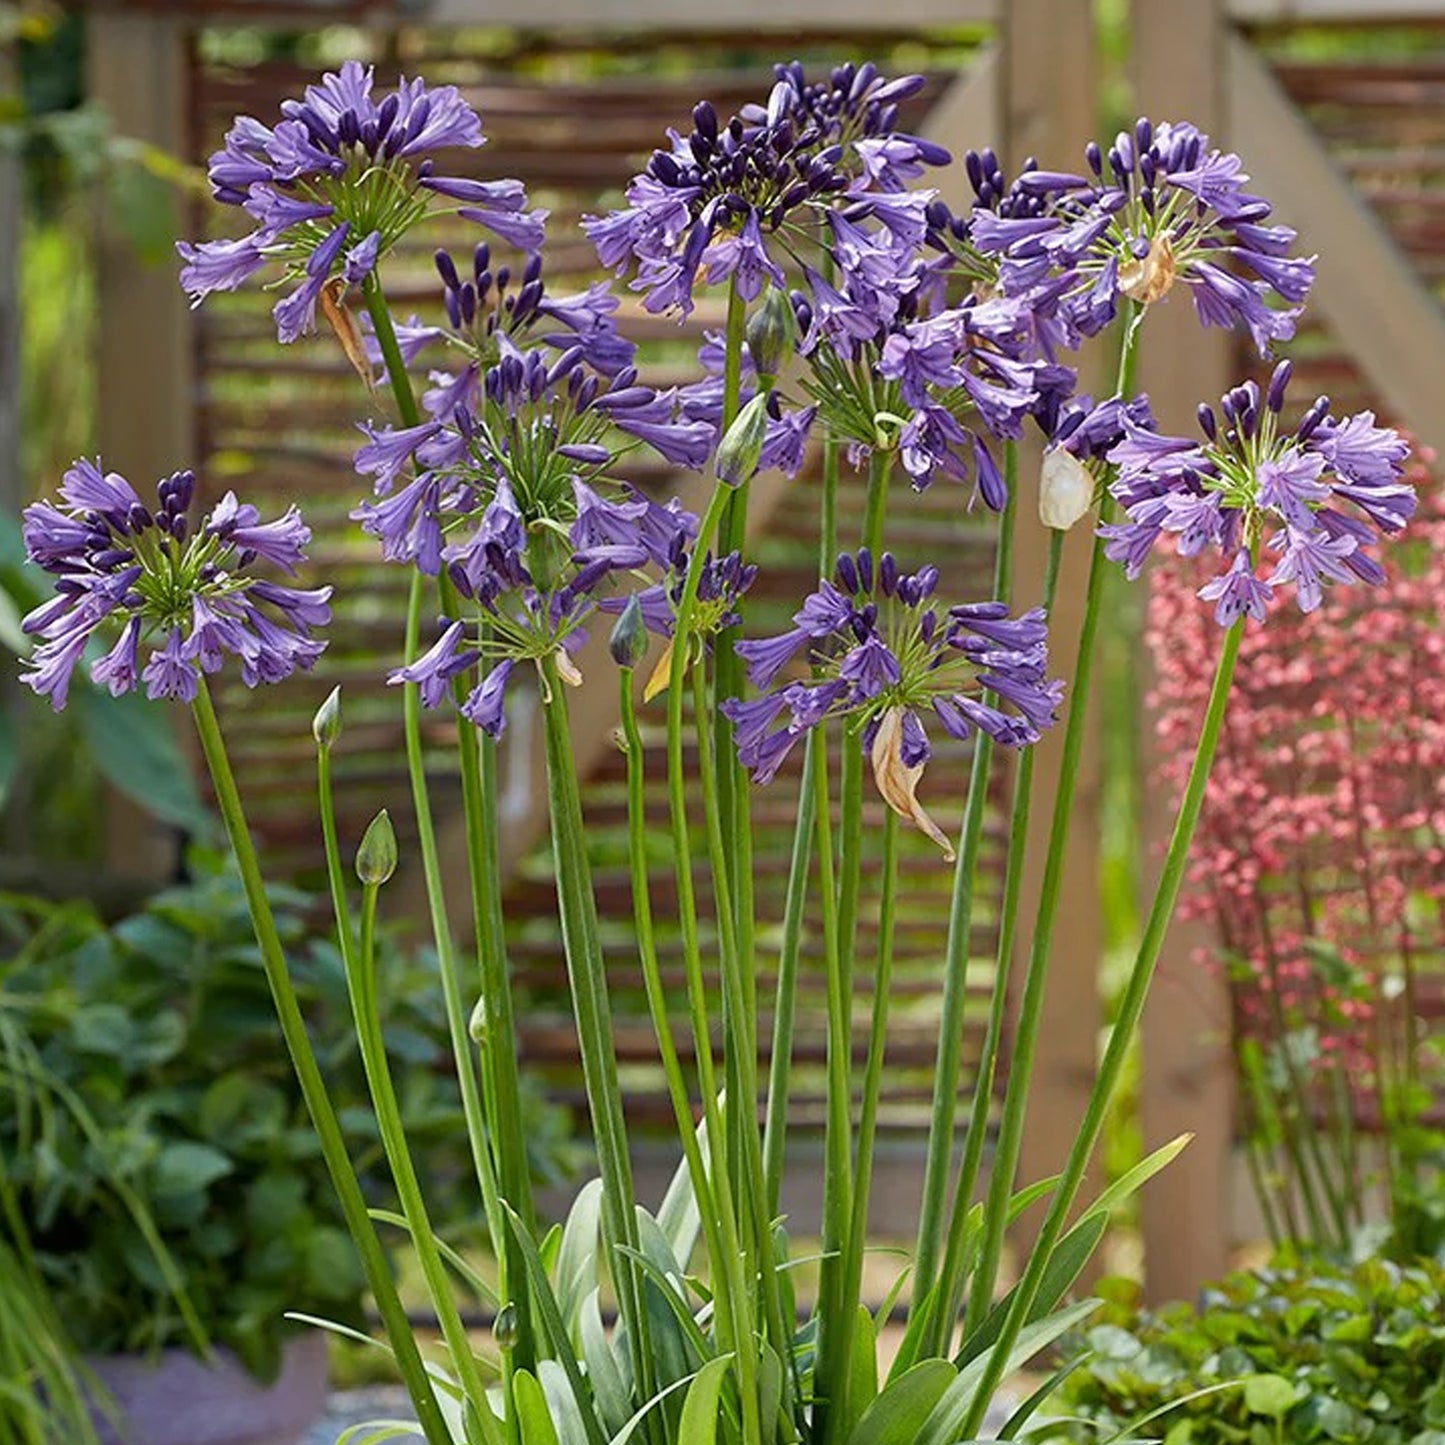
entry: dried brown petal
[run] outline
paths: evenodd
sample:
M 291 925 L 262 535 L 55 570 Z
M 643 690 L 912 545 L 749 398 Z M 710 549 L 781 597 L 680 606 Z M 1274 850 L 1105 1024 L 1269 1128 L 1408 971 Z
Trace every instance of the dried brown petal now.
M 1148 253 L 1142 260 L 1131 260 L 1118 267 L 1118 283 L 1121 291 L 1128 297 L 1147 305 L 1159 300 L 1171 289 L 1176 277 L 1175 261 L 1171 243 L 1166 235 L 1161 233 L 1153 238 Z
M 583 686 L 583 676 L 575 662 L 565 648 L 558 647 L 555 652 L 553 658 L 558 675 L 562 682 L 574 688 Z
M 925 764 L 906 766 L 901 756 L 905 710 L 896 705 L 886 712 L 874 737 L 871 756 L 876 784 L 885 801 L 906 821 L 912 824 L 940 846 L 947 862 L 953 862 L 956 856 L 952 843 L 928 814 L 916 797 L 916 788 L 924 770 Z
M 366 352 L 361 332 L 354 316 L 345 303 L 347 284 L 344 278 L 337 276 L 327 281 L 320 294 L 321 309 L 347 358 L 370 391 L 375 390 L 375 379 Z

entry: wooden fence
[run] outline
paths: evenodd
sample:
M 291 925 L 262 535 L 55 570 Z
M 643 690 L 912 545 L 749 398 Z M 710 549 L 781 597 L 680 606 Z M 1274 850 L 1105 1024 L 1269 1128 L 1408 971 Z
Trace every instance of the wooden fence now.
M 230 3 L 204 6 L 206 25 L 259 22 L 294 29 L 342 20 L 372 27 L 380 69 L 445 67 L 476 93 L 494 141 L 483 155 L 488 174 L 516 174 L 559 197 L 562 216 L 621 182 L 666 125 L 683 117 L 699 82 L 680 71 L 682 53 L 710 55 L 714 97 L 756 79 L 727 73 L 724 58 L 749 48 L 861 54 L 906 41 L 933 73 L 918 122 L 956 153 L 990 141 L 1015 164 L 1027 154 L 1068 167 L 1097 126 L 1094 21 L 1089 0 L 757 0 L 733 0 L 723 29 L 714 9 L 662 0 L 441 0 L 428 4 Z M 1389 398 L 1392 414 L 1438 448 L 1445 444 L 1439 375 L 1445 332 L 1436 297 L 1442 239 L 1440 63 L 1405 61 L 1388 70 L 1337 58 L 1301 63 L 1294 42 L 1313 24 L 1445 22 L 1445 4 L 1320 0 L 1133 0 L 1131 27 L 1136 105 L 1146 114 L 1188 117 L 1244 153 L 1259 189 L 1324 252 L 1313 310 L 1323 321 L 1301 341 L 1301 369 L 1330 379 L 1328 390 Z M 317 684 L 258 700 L 228 695 L 276 854 L 302 860 L 312 844 L 301 831 L 310 710 L 334 680 L 348 681 L 347 795 L 359 815 L 381 797 L 405 797 L 395 733 L 364 684 L 395 646 L 396 587 L 339 528 L 350 487 L 336 439 L 358 398 L 319 347 L 294 351 L 280 387 L 260 380 L 277 362 L 256 298 L 231 298 L 192 317 L 169 269 L 144 270 L 118 245 L 104 245 L 101 278 L 101 438 L 108 460 L 143 477 L 195 459 L 213 486 L 244 470 L 248 487 L 302 493 L 323 535 L 327 559 L 367 585 L 341 616 L 347 645 L 333 648 Z M 1193 1129 L 1197 1143 L 1149 1189 L 1143 1205 L 1151 1292 L 1181 1295 L 1222 1267 L 1229 1242 L 1232 1113 L 1223 1048 L 1227 1004 L 1188 961 L 1194 939 L 1176 929 L 1146 1023 L 1142 1090 L 1147 1144 Z M 200 7 L 136 0 L 92 15 L 91 84 L 124 130 L 200 159 L 233 111 L 266 112 L 302 82 L 297 60 L 243 66 L 203 34 Z M 1054 966 L 1023 1172 L 1034 1179 L 1057 1167 L 1073 1137 L 1095 1056 L 1100 1022 L 1097 741 L 1087 746 L 1066 874 L 1066 944 Z M 1165 424 L 1182 423 L 1249 362 L 1221 332 L 1200 333 L 1185 303 L 1162 307 L 1146 332 L 1143 379 Z M 534 920 L 545 915 L 546 869 L 538 860 L 541 747 L 518 725 L 506 760 L 514 779 L 508 823 L 516 961 L 541 996 L 555 943 Z M 617 769 L 609 688 L 581 693 L 573 733 L 590 770 L 589 815 L 615 823 Z M 776 487 L 754 503 L 760 543 L 797 576 L 807 571 L 806 548 Z M 896 1138 L 913 1124 L 928 1052 L 906 1009 L 897 1058 L 905 1066 L 889 1109 Z M 1059 619 L 1064 637 L 1076 631 L 1088 541 L 1075 535 L 1067 547 Z M 569 84 L 566 57 L 589 47 L 633 59 L 633 75 Z M 971 578 L 986 575 L 987 541 L 953 513 L 961 569 Z M 922 1018 L 935 980 L 923 934 L 904 976 Z M 569 1059 L 570 1043 L 546 1014 L 535 1015 L 530 1044 L 538 1059 Z M 647 1038 L 623 1033 L 640 1109 L 653 1087 Z M 1020 561 L 1020 599 L 1037 594 L 1044 566 L 1041 536 Z M 913 899 L 921 929 L 947 905 L 936 889 Z M 1058 738 L 1040 751 L 1043 796 L 1056 781 Z M 399 271 L 404 285 L 427 286 L 418 252 Z M 1148 828 L 1158 838 L 1170 800 L 1159 799 Z M 1041 857 L 1031 857 L 1025 900 L 1036 891 Z M 445 843 L 459 871 L 462 853 L 454 832 Z M 215 219 L 197 208 L 191 233 Z M 563 249 L 561 269 L 586 263 Z M 277 778 L 269 805 L 261 773 Z

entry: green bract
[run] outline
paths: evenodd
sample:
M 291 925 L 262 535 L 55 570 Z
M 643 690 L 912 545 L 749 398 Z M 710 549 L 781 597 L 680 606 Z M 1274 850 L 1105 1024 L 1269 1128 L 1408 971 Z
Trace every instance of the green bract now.
M 1445 1267 L 1425 1261 L 1407 1268 L 1373 1259 L 1348 1269 L 1315 1261 L 1232 1275 L 1203 1295 L 1198 1310 L 1182 1304 L 1139 1317 L 1122 1308 L 1076 1341 L 1093 1355 L 1071 1378 L 1048 1412 L 1082 1420 L 1041 1434 L 1046 1441 L 1103 1441 L 1175 1400 L 1182 1403 L 1127 1435 L 1161 1439 L 1168 1445 L 1300 1445 L 1336 1441 L 1362 1445 L 1441 1445 L 1445 1440 Z M 1235 1380 L 1240 1386 L 1185 1401 L 1185 1395 Z

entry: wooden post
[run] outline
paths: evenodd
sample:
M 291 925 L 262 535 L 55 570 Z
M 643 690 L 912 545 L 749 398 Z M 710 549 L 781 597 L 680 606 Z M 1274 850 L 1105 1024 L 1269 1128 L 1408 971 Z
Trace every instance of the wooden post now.
M 1190 1297 L 1227 1268 L 1229 1176 L 1233 1126 L 1227 989 L 1222 981 L 1193 962 L 1193 951 L 1210 940 L 1206 928 L 1175 922 L 1169 933 L 1143 1021 L 1141 1108 L 1146 1152 L 1187 1131 L 1196 1136 L 1184 1154 L 1146 1187 L 1141 1197 L 1147 1294 L 1154 1301 Z M 1198 0 L 1185 7 L 1168 0 L 1134 0 L 1132 23 L 1135 96 L 1139 112 L 1155 119 L 1191 120 L 1222 143 L 1247 145 L 1247 137 L 1217 136 L 1222 117 L 1222 70 L 1225 23 L 1217 0 Z M 1148 391 L 1162 429 L 1191 434 L 1199 401 L 1216 399 L 1229 384 L 1230 337 L 1220 329 L 1202 329 L 1181 287 L 1149 314 L 1141 337 L 1140 389 Z M 1161 849 L 1171 827 L 1177 800 L 1146 786 L 1142 832 L 1146 897 L 1151 896 Z M 1143 767 L 1151 766 L 1151 748 L 1145 745 Z
M 177 262 L 146 263 L 110 217 L 102 216 L 97 236 L 97 433 L 105 465 L 126 474 L 142 493 L 158 478 L 194 461 L 192 331 L 186 299 L 177 281 Z M 87 65 L 90 96 L 107 110 L 117 133 L 146 141 L 175 154 L 184 151 L 186 140 L 186 72 L 183 19 L 157 14 L 93 11 L 87 19 Z M 159 879 L 174 875 L 176 840 L 173 832 L 112 791 L 108 801 L 106 824 L 110 864 L 120 873 Z
M 1097 744 L 1093 735 L 1085 743 L 1065 864 L 1063 891 L 1020 1163 L 1021 1185 L 1058 1172 L 1076 1135 L 1095 1066 L 1100 1009 L 1098 973 L 1102 934 L 1098 872 L 1099 813 Z M 1088 0 L 1013 0 L 1004 20 L 1004 131 L 1001 141 L 1008 173 L 1014 173 L 1026 156 L 1035 155 L 1044 168 L 1075 168 L 1096 120 L 1093 14 Z M 1046 846 L 1047 821 L 1060 776 L 1061 728 L 1039 745 L 1035 781 L 1035 826 L 1027 854 L 1016 961 L 1027 959 Z M 1021 608 L 1040 602 L 1049 537 L 1037 517 L 1039 449 L 1027 443 L 1021 449 L 1016 601 Z M 1083 526 L 1069 535 L 1054 618 L 1050 673 L 1070 683 L 1075 643 L 1081 622 L 1091 539 Z

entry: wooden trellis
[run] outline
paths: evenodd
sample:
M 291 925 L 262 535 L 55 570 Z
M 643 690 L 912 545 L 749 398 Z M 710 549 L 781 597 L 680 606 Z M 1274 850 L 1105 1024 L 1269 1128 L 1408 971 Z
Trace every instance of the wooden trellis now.
M 1337 59 L 1303 65 L 1288 55 L 1294 28 L 1313 24 L 1445 22 L 1445 4 L 1410 0 L 1133 0 L 1131 26 L 1137 106 L 1154 116 L 1191 118 L 1245 156 L 1258 186 L 1324 255 L 1299 370 L 1353 406 L 1388 396 L 1391 414 L 1440 450 L 1445 444 L 1440 372 L 1445 336 L 1437 298 L 1445 216 L 1442 62 L 1401 63 L 1388 70 Z M 601 38 L 655 46 L 654 29 L 707 45 L 739 37 L 791 47 L 829 42 L 863 53 L 891 37 L 914 35 L 927 52 L 941 27 L 974 27 L 979 42 L 957 74 L 937 74 L 922 123 L 954 151 L 991 141 L 1016 164 L 1026 153 L 1068 167 L 1096 126 L 1092 6 L 1085 0 L 830 0 L 737 0 L 724 11 L 665 0 L 462 0 L 369 5 L 356 3 L 183 5 L 137 0 L 94 10 L 91 34 L 92 87 L 124 130 L 200 159 L 220 120 L 254 101 L 264 113 L 301 72 L 239 74 L 200 66 L 194 44 L 201 23 L 363 23 L 394 44 L 421 44 L 427 67 L 455 64 L 483 28 L 526 34 L 531 57 Z M 335 429 L 355 411 L 356 396 L 315 348 L 288 357 L 292 395 L 302 387 L 314 413 L 312 434 L 280 425 L 291 405 L 279 392 L 271 412 L 242 381 L 250 345 L 256 370 L 277 358 L 245 303 L 190 317 L 171 268 L 144 269 L 120 245 L 103 245 L 101 277 L 101 440 L 110 461 L 142 477 L 203 459 L 215 485 L 229 465 L 304 494 L 333 518 L 347 500 Z M 1198 1141 L 1144 1196 L 1150 1284 L 1157 1295 L 1184 1294 L 1221 1265 L 1228 1243 L 1231 1113 L 1218 1029 L 1228 1014 L 1187 962 L 1194 939 L 1176 929 L 1146 1024 L 1143 1096 L 1149 1144 L 1191 1128 Z M 630 101 L 597 119 L 601 96 L 534 86 L 528 115 L 516 76 L 471 70 L 495 143 L 484 153 L 488 174 L 515 174 L 572 195 L 614 183 L 693 98 L 696 79 L 651 74 Z M 1056 1168 L 1073 1136 L 1096 1051 L 1101 927 L 1095 873 L 1098 833 L 1095 747 L 1088 749 L 1067 869 L 1066 940 L 1054 967 L 1023 1172 L 1032 1179 Z M 1164 423 L 1185 425 L 1198 399 L 1215 395 L 1249 362 L 1221 333 L 1201 333 L 1185 303 L 1163 306 L 1147 331 L 1142 378 Z M 605 812 L 615 782 L 610 687 L 584 691 L 573 713 L 578 749 L 591 768 L 590 803 Z M 506 836 L 521 898 L 539 886 L 527 860 L 541 834 L 530 770 L 541 766 L 517 725 L 512 758 L 516 783 Z M 360 812 L 380 795 L 399 796 L 387 724 L 358 700 L 347 741 L 376 764 L 375 793 L 360 766 L 346 785 Z M 307 751 L 305 721 L 320 694 L 282 689 L 250 718 L 254 752 L 274 763 L 287 728 Z M 1059 618 L 1064 637 L 1076 629 L 1088 539 L 1074 536 L 1067 551 Z M 790 510 L 765 489 L 755 508 L 761 545 L 783 547 Z M 376 590 L 348 623 L 381 648 L 388 601 Z M 983 576 L 988 554 L 966 527 L 958 534 L 966 575 Z M 1037 590 L 1043 563 L 1041 539 L 1020 566 L 1020 597 Z M 380 660 L 360 647 L 327 665 L 379 671 Z M 1040 784 L 1047 796 L 1057 769 L 1057 738 L 1040 755 Z M 1150 826 L 1157 837 L 1169 799 L 1158 799 Z M 1038 857 L 1025 889 L 1025 919 L 1037 883 Z M 335 562 L 363 566 L 339 541 Z M 518 965 L 526 971 L 529 945 L 518 937 Z M 409 278 L 424 285 L 419 256 Z

